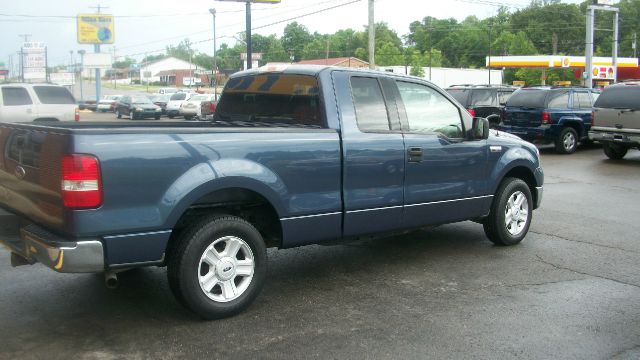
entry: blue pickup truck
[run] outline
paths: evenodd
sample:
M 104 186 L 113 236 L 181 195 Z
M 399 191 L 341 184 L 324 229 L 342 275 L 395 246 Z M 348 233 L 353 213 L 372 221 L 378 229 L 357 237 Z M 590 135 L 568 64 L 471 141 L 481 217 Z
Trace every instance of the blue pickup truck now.
M 59 272 L 104 272 L 107 285 L 116 285 L 118 272 L 141 266 L 167 266 L 169 285 L 180 303 L 206 319 L 226 317 L 242 311 L 256 298 L 266 278 L 266 247 L 284 248 L 402 231 L 432 225 L 470 220 L 481 223 L 488 238 L 499 246 L 519 243 L 528 232 L 534 210 L 541 204 L 544 177 L 536 147 L 512 135 L 490 130 L 486 118 L 474 118 L 443 90 L 421 79 L 380 72 L 320 66 L 289 66 L 281 69 L 244 71 L 229 78 L 212 121 L 202 122 L 0 124 L 0 207 L 5 208 L 0 220 L 0 239 L 9 247 L 14 267 L 39 262 Z

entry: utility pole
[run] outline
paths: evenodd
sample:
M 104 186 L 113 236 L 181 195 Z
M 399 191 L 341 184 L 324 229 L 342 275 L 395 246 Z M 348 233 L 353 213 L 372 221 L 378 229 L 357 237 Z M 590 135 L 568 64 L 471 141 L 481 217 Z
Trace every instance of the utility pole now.
M 213 20 L 213 70 L 212 74 L 213 78 L 214 96 L 214 101 L 217 101 L 217 85 L 218 87 L 217 81 L 218 77 L 217 76 L 217 63 L 216 52 L 217 48 L 216 37 L 216 8 L 212 8 L 208 10 L 212 14 Z
M 634 31 L 633 36 L 632 44 L 633 56 L 634 58 L 637 57 L 637 33 L 635 32 Z
M 96 67 L 95 71 L 96 83 L 96 104 L 98 104 L 100 97 L 101 84 L 100 69 Z M 104 7 L 99 4 L 95 7 L 91 7 L 89 8 L 94 8 L 98 11 L 95 13 L 100 14 L 102 9 L 105 9 L 109 7 Z M 100 45 L 98 44 L 94 44 L 94 52 L 96 53 L 100 53 Z
M 84 58 L 84 54 L 87 52 L 84 50 L 79 50 L 77 51 L 80 56 L 80 73 L 79 71 L 80 79 L 80 100 L 83 101 L 83 67 L 84 63 L 83 62 Z
M 374 11 L 374 0 L 368 0 L 368 37 L 369 59 L 369 69 L 375 69 L 375 34 Z

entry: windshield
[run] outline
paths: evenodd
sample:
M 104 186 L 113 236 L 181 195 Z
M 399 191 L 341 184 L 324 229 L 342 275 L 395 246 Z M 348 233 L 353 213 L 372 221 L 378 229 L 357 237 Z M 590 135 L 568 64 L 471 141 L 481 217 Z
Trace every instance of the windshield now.
M 627 109 L 640 110 L 640 86 L 631 86 L 625 85 L 623 86 L 613 86 L 605 89 L 597 99 L 593 107 L 604 108 L 612 108 Z
M 132 103 L 135 104 L 151 104 L 151 101 L 145 96 L 135 96 L 133 97 L 132 98 Z
M 470 90 L 466 89 L 461 89 L 451 88 L 446 90 L 449 94 L 453 96 L 459 103 L 466 107 L 468 104 L 467 105 L 468 95 Z
M 543 108 L 546 96 L 548 91 L 544 89 L 521 89 L 514 92 L 512 96 L 507 100 L 506 106 L 516 107 Z
M 184 100 L 187 98 L 187 94 L 185 93 L 179 92 L 181 93 L 174 93 L 170 98 L 171 101 L 178 100 Z

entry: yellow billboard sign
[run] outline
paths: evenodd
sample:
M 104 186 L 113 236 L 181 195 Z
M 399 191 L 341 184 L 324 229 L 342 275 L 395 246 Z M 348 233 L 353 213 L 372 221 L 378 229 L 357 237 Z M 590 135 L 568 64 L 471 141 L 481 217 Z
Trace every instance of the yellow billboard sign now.
M 77 39 L 79 44 L 114 44 L 114 20 L 112 15 L 106 14 L 79 14 L 77 17 Z

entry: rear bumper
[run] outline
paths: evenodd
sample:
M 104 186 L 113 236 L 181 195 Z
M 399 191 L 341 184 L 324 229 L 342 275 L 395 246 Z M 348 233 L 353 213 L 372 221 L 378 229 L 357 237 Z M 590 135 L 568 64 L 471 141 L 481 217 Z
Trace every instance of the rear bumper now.
M 83 273 L 102 272 L 106 269 L 103 243 L 97 239 L 84 239 L 80 241 L 61 238 L 34 224 L 27 224 L 18 216 L 0 209 L 0 219 L 2 223 L 0 227 L 0 242 L 31 264 L 38 262 L 58 272 L 65 273 Z
M 589 139 L 593 141 L 606 142 L 611 142 L 631 146 L 640 146 L 640 134 L 633 134 L 621 132 L 599 131 L 589 131 Z
M 534 143 L 548 143 L 553 141 L 557 135 L 553 130 L 551 126 L 547 125 L 540 126 L 536 127 L 523 127 L 507 125 L 502 124 L 498 126 L 498 130 L 506 132 L 518 136 L 524 140 Z

